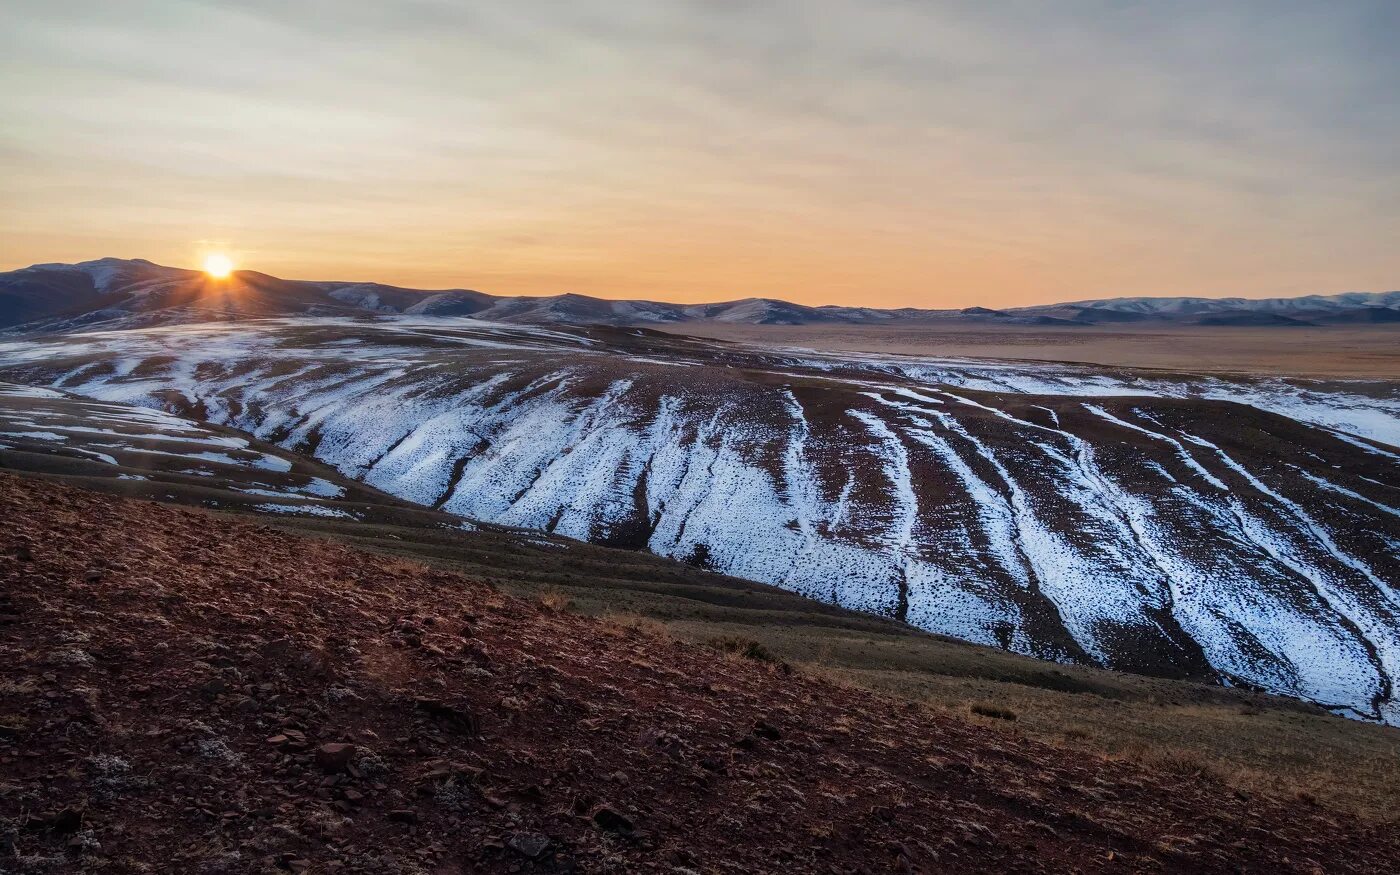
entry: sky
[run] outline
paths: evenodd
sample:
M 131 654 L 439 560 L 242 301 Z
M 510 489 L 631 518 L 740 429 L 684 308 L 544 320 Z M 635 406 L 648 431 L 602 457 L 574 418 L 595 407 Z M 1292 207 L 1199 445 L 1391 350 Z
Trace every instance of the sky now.
M 423 288 L 468 287 L 501 294 L 575 293 L 689 302 L 767 295 L 809 304 L 998 307 L 1125 295 L 1275 296 L 1400 288 L 1400 4 L 1389 0 L 1159 2 L 864 0 L 614 0 L 475 2 L 468 0 L 10 0 L 0 5 L 0 268 L 119 255 L 193 268 L 209 250 L 227 250 L 241 266 L 293 278 L 377 281 Z

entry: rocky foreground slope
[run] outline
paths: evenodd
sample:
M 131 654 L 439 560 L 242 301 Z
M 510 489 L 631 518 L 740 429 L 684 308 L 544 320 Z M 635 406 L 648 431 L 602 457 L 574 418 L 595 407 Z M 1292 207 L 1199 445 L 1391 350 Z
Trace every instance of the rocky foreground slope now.
M 0 376 L 103 399 L 162 407 L 238 429 L 321 461 L 392 495 L 462 516 L 657 553 L 957 637 L 1048 659 L 1247 686 L 1309 699 L 1350 715 L 1395 723 L 1400 659 L 1400 493 L 1395 450 L 1358 436 L 1365 429 L 1388 436 L 1400 420 L 1393 386 L 1331 386 L 1033 366 L 786 356 L 626 329 L 555 330 L 443 320 L 275 320 L 73 335 L 0 343 Z
M 1302 802 L 1233 792 L 1213 782 L 1068 753 L 872 696 L 507 597 L 460 577 L 206 513 L 100 496 L 55 484 L 0 475 L 0 685 L 0 871 L 461 873 L 483 871 L 691 872 L 1084 871 L 1382 871 L 1400 855 L 1393 833 Z

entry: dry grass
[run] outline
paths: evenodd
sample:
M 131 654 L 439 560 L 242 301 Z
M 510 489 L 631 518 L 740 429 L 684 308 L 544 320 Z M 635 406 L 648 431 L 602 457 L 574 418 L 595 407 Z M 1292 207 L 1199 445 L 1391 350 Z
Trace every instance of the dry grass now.
M 970 706 L 969 710 L 972 714 L 1001 720 L 1014 721 L 1018 720 L 1018 715 L 1012 710 L 994 705 L 978 703 Z
M 781 663 L 780 659 L 775 656 L 760 642 L 753 639 L 730 636 L 719 636 L 706 640 L 706 644 L 724 653 L 755 661 L 769 663 Z
M 655 325 L 649 327 L 676 333 L 737 341 L 758 346 L 798 346 L 833 352 L 854 351 L 887 354 L 961 356 L 1092 363 L 1112 367 L 1164 368 L 1190 371 L 1378 379 L 1393 379 L 1400 375 L 1400 328 L 1395 325 L 1307 327 L 1131 326 L 1070 327 L 966 325 L 827 325 L 779 326 L 720 323 L 687 323 L 673 326 Z
M 1015 730 L 1053 744 L 1191 774 L 1208 774 L 1246 792 L 1310 798 L 1378 822 L 1400 824 L 1400 731 L 1291 707 L 1292 703 L 1281 701 L 1278 707 L 1240 704 L 1231 700 L 1211 701 L 1214 689 L 1123 675 L 1126 684 L 1139 690 L 1117 697 L 1039 689 L 1022 684 L 941 676 L 934 670 L 876 671 L 826 668 L 822 674 L 839 673 L 851 683 L 894 694 L 914 697 L 940 712 L 965 716 L 995 700 L 995 708 L 1016 714 Z M 1175 698 L 1160 695 L 1161 686 L 1180 688 Z
M 365 538 L 367 526 L 317 521 L 315 530 L 356 544 L 421 559 L 496 583 L 502 592 L 537 600 L 546 609 L 563 609 L 597 617 L 620 635 L 670 635 L 720 649 L 737 661 L 755 653 L 831 682 L 913 699 L 932 709 L 979 723 L 988 731 L 1013 732 L 1105 757 L 1123 758 L 1218 776 L 1247 793 L 1299 794 L 1377 821 L 1400 822 L 1400 730 L 1338 718 L 1300 702 L 1207 685 L 1047 663 L 918 632 L 898 624 L 822 605 L 780 590 L 707 573 L 650 556 L 582 545 L 541 556 L 521 552 L 513 539 L 490 540 L 396 528 L 382 538 Z M 973 713 L 974 706 L 988 706 L 1015 714 L 1015 721 Z
M 650 617 L 634 613 L 619 612 L 605 614 L 602 618 L 605 625 L 620 631 L 644 634 L 668 638 L 671 634 L 669 627 L 664 623 Z
M 574 601 L 567 593 L 555 588 L 547 588 L 539 594 L 538 599 L 541 606 L 550 611 L 558 613 L 572 610 L 575 605 Z

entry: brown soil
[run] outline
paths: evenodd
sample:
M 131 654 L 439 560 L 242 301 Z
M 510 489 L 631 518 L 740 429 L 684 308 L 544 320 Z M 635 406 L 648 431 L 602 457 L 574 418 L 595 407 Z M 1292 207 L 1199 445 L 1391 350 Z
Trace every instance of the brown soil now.
M 1166 369 L 1193 372 L 1369 379 L 1400 379 L 1400 326 L 1352 327 L 1073 327 L 949 325 L 814 325 L 792 326 L 710 323 L 645 326 L 673 333 L 741 342 L 762 346 L 799 346 L 830 352 L 860 352 L 933 356 L 977 357 L 1098 364 L 1103 366 Z
M 199 511 L 112 498 L 47 482 L 0 475 L 0 692 L 0 871 L 461 873 L 483 871 L 691 872 L 1086 871 L 1384 871 L 1400 854 L 1394 834 L 1309 802 L 1231 791 L 1208 776 L 1099 759 L 785 671 L 781 665 L 723 653 L 509 597 L 456 575 Z

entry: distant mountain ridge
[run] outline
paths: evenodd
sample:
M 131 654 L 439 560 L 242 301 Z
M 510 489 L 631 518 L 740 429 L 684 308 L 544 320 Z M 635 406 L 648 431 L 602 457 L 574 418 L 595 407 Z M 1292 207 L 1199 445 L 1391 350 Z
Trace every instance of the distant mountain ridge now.
M 718 322 L 771 325 L 941 323 L 1068 326 L 1111 324 L 1250 325 L 1311 325 L 1400 323 L 1400 291 L 1363 292 L 1266 299 L 1179 297 L 1103 299 L 1004 309 L 972 307 L 958 309 L 874 308 L 832 305 L 808 306 L 766 297 L 704 304 L 679 304 L 642 300 L 612 300 L 574 294 L 547 296 L 501 296 L 468 289 L 416 290 L 369 282 L 287 280 L 254 271 L 238 271 L 228 280 L 215 282 L 199 271 L 162 266 L 143 259 L 104 258 L 75 264 L 40 264 L 0 274 L 0 330 L 63 331 L 92 327 L 139 327 L 169 323 L 276 316 L 352 316 L 382 314 L 458 316 L 498 322 L 613 325 Z

